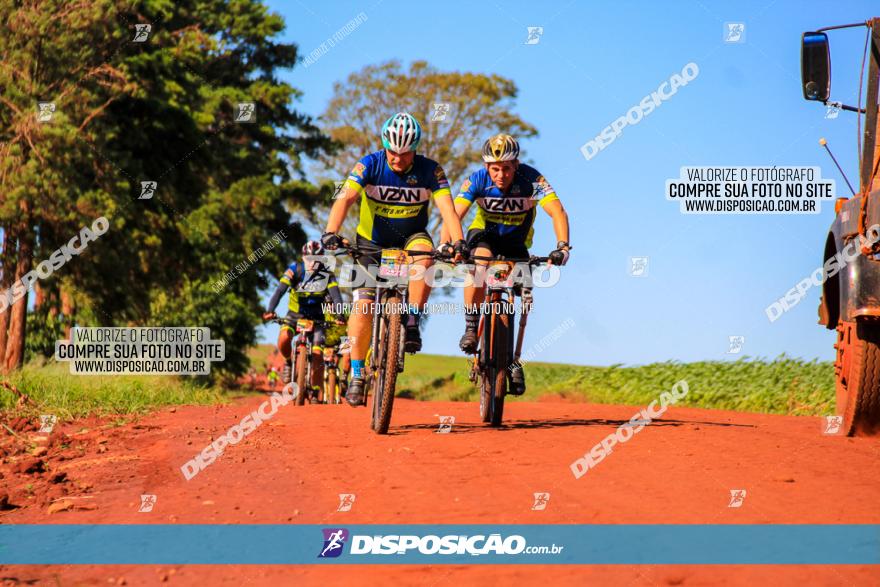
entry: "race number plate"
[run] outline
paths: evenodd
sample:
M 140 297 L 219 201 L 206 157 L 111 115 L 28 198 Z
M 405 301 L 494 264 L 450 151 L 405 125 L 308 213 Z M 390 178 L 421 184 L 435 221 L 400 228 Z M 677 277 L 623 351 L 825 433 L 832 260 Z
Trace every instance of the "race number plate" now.
M 302 319 L 298 319 L 296 325 L 297 323 L 297 330 L 304 332 L 311 332 L 313 329 L 314 323 L 312 320 Z
M 486 283 L 489 288 L 508 288 L 513 286 L 513 280 L 512 265 L 507 262 L 496 262 L 489 265 L 487 273 Z
M 379 277 L 406 277 L 408 273 L 407 254 L 405 250 L 399 249 L 383 249 L 381 255 L 380 267 L 379 268 Z

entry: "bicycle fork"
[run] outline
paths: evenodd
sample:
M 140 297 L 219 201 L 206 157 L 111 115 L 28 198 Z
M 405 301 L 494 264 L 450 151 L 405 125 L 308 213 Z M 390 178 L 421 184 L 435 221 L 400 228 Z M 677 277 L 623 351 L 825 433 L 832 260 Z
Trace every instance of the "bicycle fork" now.
M 522 312 L 519 323 L 513 360 L 511 364 L 519 364 L 527 321 L 532 304 L 533 298 L 531 288 L 524 287 L 522 291 Z M 514 299 L 512 295 L 510 299 Z

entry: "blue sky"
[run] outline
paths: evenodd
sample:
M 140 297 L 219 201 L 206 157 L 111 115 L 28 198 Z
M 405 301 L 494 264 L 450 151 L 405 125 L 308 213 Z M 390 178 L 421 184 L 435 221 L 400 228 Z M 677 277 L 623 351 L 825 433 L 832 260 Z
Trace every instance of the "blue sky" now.
M 555 187 L 571 219 L 572 258 L 556 288 L 538 290 L 524 349 L 571 317 L 575 324 L 535 359 L 593 365 L 640 364 L 656 361 L 732 360 L 741 356 L 774 357 L 782 353 L 808 359 L 833 360 L 833 334 L 817 324 L 818 292 L 815 288 L 793 309 L 771 324 L 763 310 L 821 264 L 824 239 L 835 212 L 827 202 L 819 215 L 684 215 L 664 197 L 664 180 L 677 177 L 681 166 L 820 166 L 824 177 L 835 178 L 839 195 L 849 194 L 839 173 L 817 142 L 824 136 L 853 182 L 857 182 L 856 115 L 842 112 L 837 119 L 826 119 L 823 105 L 803 101 L 800 86 L 800 33 L 823 26 L 861 21 L 873 16 L 870 2 L 828 3 L 771 1 L 724 3 L 707 1 L 583 3 L 579 2 L 383 2 L 268 2 L 288 23 L 285 40 L 297 43 L 305 56 L 361 11 L 368 20 L 308 68 L 297 67 L 282 76 L 304 94 L 297 108 L 317 117 L 332 95 L 332 84 L 368 64 L 393 59 L 424 59 L 440 69 L 503 75 L 513 80 L 520 90 L 516 112 L 539 129 L 540 137 L 523 142 L 529 157 Z M 700 75 L 588 162 L 579 148 L 689 62 L 698 63 Z M 855 104 L 864 28 L 831 32 L 833 99 Z M 464 324 L 461 316 L 434 316 L 424 333 L 424 352 L 454 354 Z M 548 216 L 539 212 L 533 253 L 546 254 L 556 243 Z M 722 42 L 725 22 L 745 23 L 745 42 L 734 44 Z M 649 256 L 647 276 L 636 278 L 628 273 L 632 256 Z M 746 337 L 742 355 L 727 354 L 729 335 Z M 525 45 L 529 25 L 545 27 L 539 44 Z M 264 335 L 274 340 L 275 330 L 264 330 Z

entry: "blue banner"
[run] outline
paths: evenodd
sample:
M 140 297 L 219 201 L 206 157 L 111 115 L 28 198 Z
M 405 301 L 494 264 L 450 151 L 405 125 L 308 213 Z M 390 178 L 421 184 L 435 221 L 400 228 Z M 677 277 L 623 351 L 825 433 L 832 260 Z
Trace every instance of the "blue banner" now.
M 12 525 L 0 525 L 0 564 L 462 564 L 857 564 L 880 565 L 880 525 L 428 525 L 161 525 Z

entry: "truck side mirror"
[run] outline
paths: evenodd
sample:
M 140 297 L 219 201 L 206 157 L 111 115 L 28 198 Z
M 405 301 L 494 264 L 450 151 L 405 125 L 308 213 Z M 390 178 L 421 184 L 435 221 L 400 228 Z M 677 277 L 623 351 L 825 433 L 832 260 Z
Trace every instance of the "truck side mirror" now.
M 802 35 L 801 65 L 803 93 L 806 100 L 826 102 L 830 96 L 831 77 L 830 72 L 830 53 L 827 35 L 822 32 L 807 32 Z

